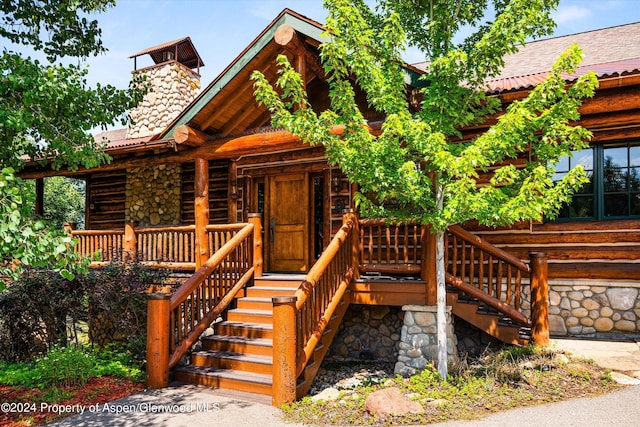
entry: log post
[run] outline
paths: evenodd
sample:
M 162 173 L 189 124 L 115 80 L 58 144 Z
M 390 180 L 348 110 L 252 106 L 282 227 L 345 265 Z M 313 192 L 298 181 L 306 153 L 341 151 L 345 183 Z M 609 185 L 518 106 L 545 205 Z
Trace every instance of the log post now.
M 531 305 L 532 340 L 535 345 L 540 346 L 545 346 L 549 344 L 549 323 L 548 314 L 549 310 L 548 265 L 548 258 L 546 253 L 529 253 L 531 270 L 530 277 Z
M 262 214 L 258 213 L 249 213 L 248 216 L 249 222 L 254 225 L 253 236 L 253 257 L 254 277 L 262 277 L 263 271 L 263 256 L 262 249 L 263 251 L 262 230 L 262 224 L 261 222 Z
M 351 260 L 353 271 L 352 280 L 357 280 L 360 276 L 359 270 L 360 264 L 360 237 L 359 216 L 354 209 L 345 209 L 343 216 L 343 224 L 346 224 L 349 220 L 353 220 L 353 227 L 351 233 Z
M 431 306 L 436 305 L 437 301 L 436 248 L 436 237 L 434 233 L 432 233 L 430 227 L 423 225 L 421 227 L 421 279 L 427 282 L 426 283 L 425 306 Z
M 195 204 L 194 208 L 195 218 L 195 238 L 196 254 L 195 258 L 196 266 L 196 270 L 206 263 L 211 256 L 209 248 L 209 236 L 206 227 L 209 223 L 209 172 L 208 161 L 202 158 L 195 159 Z
M 297 346 L 296 339 L 296 305 L 297 297 L 293 296 L 272 297 L 273 309 L 273 393 L 272 404 L 275 406 L 293 402 L 296 398 L 296 350 Z
M 128 222 L 125 224 L 125 228 L 123 244 L 123 252 L 122 256 L 123 260 L 130 260 L 135 261 L 137 257 L 137 236 L 135 230 L 137 223 L 133 222 Z
M 147 375 L 147 379 L 146 383 L 148 388 L 163 388 L 168 386 L 169 382 L 169 354 L 170 302 L 171 294 L 163 292 L 149 292 L 147 295 L 147 310 L 148 314 L 147 321 L 147 340 L 146 351 L 147 365 L 146 369 Z

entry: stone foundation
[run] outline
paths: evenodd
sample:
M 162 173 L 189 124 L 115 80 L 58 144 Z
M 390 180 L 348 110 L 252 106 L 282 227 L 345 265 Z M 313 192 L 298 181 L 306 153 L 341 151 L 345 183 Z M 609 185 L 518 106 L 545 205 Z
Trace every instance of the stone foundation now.
M 181 164 L 167 164 L 144 168 L 133 168 L 127 170 L 127 179 L 125 193 L 126 197 L 125 206 L 125 221 L 130 222 L 136 222 L 139 227 L 144 227 L 162 225 L 181 225 Z
M 347 310 L 327 355 L 327 360 L 348 360 L 352 361 L 359 360 L 373 360 L 377 361 L 395 363 L 397 359 L 401 328 L 403 323 L 403 313 L 399 307 L 387 306 L 373 306 L 352 304 Z
M 576 335 L 588 336 L 624 334 L 640 334 L 640 284 L 634 283 L 612 282 L 604 284 L 600 282 L 590 281 L 574 281 L 567 280 L 550 282 L 549 298 L 550 302 L 549 315 L 549 326 L 551 335 L 559 336 Z
M 436 361 L 438 356 L 437 339 L 437 306 L 428 306 L 408 305 L 402 307 L 404 313 L 404 324 L 401 331 L 401 341 L 399 345 L 398 360 L 393 373 L 407 376 L 413 375 L 427 366 L 430 361 Z M 447 349 L 448 353 L 447 358 L 450 362 L 457 362 L 457 340 L 454 329 L 451 307 L 446 307 L 446 321 Z

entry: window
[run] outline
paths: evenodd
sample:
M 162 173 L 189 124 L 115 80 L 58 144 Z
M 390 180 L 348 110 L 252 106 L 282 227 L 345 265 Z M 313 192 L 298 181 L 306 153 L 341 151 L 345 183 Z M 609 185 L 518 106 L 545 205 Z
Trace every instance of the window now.
M 573 167 L 582 164 L 591 182 L 584 185 L 573 197 L 572 202 L 561 210 L 559 219 L 579 220 L 577 219 L 593 220 L 618 219 L 633 217 L 640 217 L 640 142 L 626 142 L 616 144 L 596 145 L 588 149 L 573 153 L 572 157 L 567 156 L 561 159 L 556 168 L 555 181 L 559 180 Z

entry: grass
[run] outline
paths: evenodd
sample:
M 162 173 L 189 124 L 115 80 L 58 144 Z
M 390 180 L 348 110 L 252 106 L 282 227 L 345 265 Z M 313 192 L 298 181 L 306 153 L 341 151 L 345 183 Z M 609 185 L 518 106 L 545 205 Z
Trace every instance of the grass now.
M 558 350 L 530 347 L 511 347 L 495 352 L 487 353 L 474 360 L 464 360 L 450 368 L 450 375 L 444 382 L 432 367 L 410 378 L 394 377 L 376 384 L 364 382 L 365 386 L 343 391 L 338 399 L 331 401 L 314 401 L 309 397 L 283 407 L 287 421 L 319 425 L 385 425 L 424 424 L 455 420 L 468 420 L 480 418 L 490 413 L 518 407 L 554 402 L 571 398 L 596 395 L 612 391 L 619 387 L 610 377 L 610 373 L 588 360 L 570 358 Z M 405 416 L 389 416 L 385 418 L 376 418 L 365 410 L 365 400 L 369 394 L 385 387 L 397 387 L 409 398 L 420 403 L 424 409 L 422 413 Z

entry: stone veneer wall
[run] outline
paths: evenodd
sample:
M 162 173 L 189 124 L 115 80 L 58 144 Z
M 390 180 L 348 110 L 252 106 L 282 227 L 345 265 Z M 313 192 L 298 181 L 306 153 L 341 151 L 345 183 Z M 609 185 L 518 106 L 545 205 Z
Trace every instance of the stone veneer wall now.
M 140 105 L 130 111 L 130 115 L 134 123 L 130 127 L 127 132 L 127 138 L 135 138 L 149 136 L 159 132 L 168 126 L 175 117 L 197 96 L 201 86 L 199 75 L 178 62 L 172 62 L 136 71 L 146 75 L 146 82 L 152 87 L 146 95 Z
M 164 225 L 181 225 L 181 173 L 182 169 L 180 164 L 167 164 L 144 168 L 132 168 L 127 170 L 125 212 L 125 221 L 130 222 L 135 222 L 141 227 Z
M 404 324 L 401 330 L 401 341 L 399 345 L 399 352 L 397 362 L 394 368 L 394 373 L 406 376 L 411 376 L 424 369 L 430 363 L 438 360 L 437 319 L 437 306 L 406 305 L 402 307 L 404 314 Z M 445 311 L 446 319 L 447 360 L 454 363 L 458 361 L 457 346 L 457 339 L 454 329 L 453 316 L 449 305 Z
M 397 361 L 401 328 L 403 324 L 403 313 L 400 307 L 351 304 L 348 309 L 341 323 L 327 355 L 327 360 L 373 360 L 393 363 Z
M 558 281 L 550 282 L 549 301 L 550 299 L 549 320 L 550 334 L 555 335 L 573 335 L 594 336 L 600 334 L 640 334 L 640 301 L 639 297 L 640 284 L 619 282 L 605 283 L 590 281 Z

